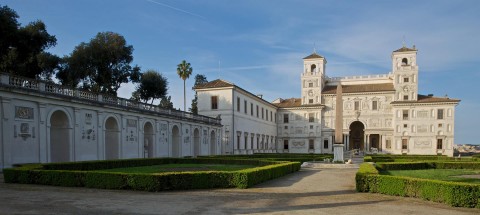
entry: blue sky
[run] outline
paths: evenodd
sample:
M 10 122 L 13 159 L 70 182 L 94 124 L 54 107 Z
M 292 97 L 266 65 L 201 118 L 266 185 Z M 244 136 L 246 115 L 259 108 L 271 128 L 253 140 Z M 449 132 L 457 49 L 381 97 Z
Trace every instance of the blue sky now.
M 169 92 L 176 108 L 183 107 L 183 84 L 176 74 L 176 65 L 184 59 L 191 63 L 195 74 L 205 74 L 210 81 L 219 78 L 230 81 L 255 94 L 263 94 L 265 99 L 271 101 L 278 97 L 287 98 L 300 97 L 300 74 L 302 70 L 302 58 L 312 53 L 314 48 L 327 59 L 327 76 L 385 74 L 391 71 L 391 52 L 401 47 L 404 37 L 407 47 L 415 44 L 418 49 L 419 81 L 420 94 L 446 95 L 463 100 L 456 110 L 455 142 L 461 144 L 480 144 L 476 134 L 480 120 L 480 87 L 477 83 L 480 77 L 478 52 L 480 48 L 480 1 L 443 1 L 439 0 L 425 1 L 348 1 L 326 0 L 297 1 L 275 0 L 101 0 L 84 0 L 80 1 L 66 0 L 2 0 L 0 4 L 13 8 L 20 16 L 19 21 L 23 24 L 39 19 L 46 23 L 48 32 L 56 36 L 58 45 L 49 51 L 60 56 L 70 54 L 79 42 L 87 42 L 100 31 L 111 31 L 120 33 L 134 49 L 134 63 L 145 69 L 156 69 L 169 79 Z M 135 86 L 127 83 L 119 90 L 119 95 L 128 98 Z M 193 91 L 187 90 L 187 103 L 193 96 Z M 189 90 L 193 84 L 193 76 L 186 82 Z

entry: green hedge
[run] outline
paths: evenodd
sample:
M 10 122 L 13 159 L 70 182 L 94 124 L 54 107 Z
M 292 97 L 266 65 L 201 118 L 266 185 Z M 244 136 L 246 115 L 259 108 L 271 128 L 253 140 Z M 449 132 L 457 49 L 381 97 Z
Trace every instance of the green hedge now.
M 225 159 L 245 159 L 249 160 L 253 159 L 257 160 L 278 161 L 282 161 L 299 162 L 301 163 L 311 161 L 321 161 L 325 159 L 325 158 L 329 158 L 332 159 L 334 155 L 330 154 L 278 154 L 258 153 L 260 154 L 244 155 L 231 155 L 209 156 L 205 156 L 200 158 L 211 158 L 216 159 L 220 158 Z
M 448 182 L 436 180 L 413 178 L 396 176 L 380 175 L 374 165 L 368 163 L 364 163 L 360 167 L 356 175 L 356 189 L 360 192 L 369 192 L 400 196 L 409 197 L 415 197 L 436 202 L 444 203 L 456 207 L 461 207 L 480 208 L 480 185 L 457 182 Z M 456 163 L 457 166 L 453 166 L 452 163 L 440 163 L 440 166 L 433 166 L 436 167 L 443 167 L 447 164 L 448 167 L 460 167 L 461 168 L 469 166 L 469 164 L 461 166 L 462 163 Z M 418 164 L 414 164 L 408 167 L 416 168 Z M 407 164 L 402 164 L 394 167 L 405 166 Z
M 394 155 L 373 155 L 369 156 L 365 156 L 364 159 L 365 162 L 409 162 L 420 161 L 441 160 L 447 161 L 450 160 L 454 160 L 454 158 L 442 155 Z
M 4 169 L 4 177 L 6 183 L 19 183 L 36 184 L 60 186 L 83 187 L 110 189 L 127 189 L 149 191 L 218 188 L 227 188 L 231 187 L 244 188 L 297 171 L 300 169 L 300 163 L 296 162 L 281 162 L 254 160 L 190 159 L 184 159 L 164 158 L 162 159 L 138 159 L 61 163 L 55 163 L 15 168 Z M 155 174 L 127 173 L 121 173 L 103 172 L 100 170 L 114 168 L 142 166 L 164 164 L 168 163 L 201 163 L 224 164 L 236 164 L 255 165 L 259 167 L 230 172 L 222 171 L 174 172 Z
M 401 162 L 379 163 L 375 164 L 379 170 L 407 170 L 430 169 L 480 169 L 480 162 L 459 162 L 439 161 L 432 161 L 428 162 Z

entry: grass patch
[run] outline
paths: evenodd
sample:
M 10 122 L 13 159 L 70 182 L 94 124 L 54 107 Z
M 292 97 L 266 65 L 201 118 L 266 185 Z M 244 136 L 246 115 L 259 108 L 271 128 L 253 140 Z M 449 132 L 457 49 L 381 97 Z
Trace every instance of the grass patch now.
M 132 173 L 154 173 L 175 172 L 185 172 L 208 171 L 235 171 L 247 169 L 257 167 L 253 165 L 235 165 L 213 164 L 162 164 L 164 165 L 159 165 L 145 166 L 135 167 L 119 168 L 98 170 L 104 172 L 109 172 Z
M 431 179 L 445 181 L 460 182 L 480 184 L 480 178 L 473 178 L 457 177 L 463 175 L 480 175 L 480 170 L 462 169 L 425 169 L 421 170 L 396 170 L 382 171 L 379 173 L 383 175 L 400 176 L 416 178 Z

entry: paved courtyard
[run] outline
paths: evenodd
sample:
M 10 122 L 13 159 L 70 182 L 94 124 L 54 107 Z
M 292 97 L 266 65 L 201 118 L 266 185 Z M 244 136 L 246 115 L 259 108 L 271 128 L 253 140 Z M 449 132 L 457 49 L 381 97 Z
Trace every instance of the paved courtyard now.
M 480 209 L 454 208 L 442 204 L 434 203 L 412 198 L 395 197 L 377 194 L 361 193 L 356 193 L 354 189 L 354 176 L 357 169 L 302 169 L 301 171 L 257 186 L 249 189 L 228 189 L 162 192 L 156 193 L 116 190 L 107 190 L 30 185 L 0 183 L 0 214 L 387 214 L 391 215 L 396 214 L 480 214 Z

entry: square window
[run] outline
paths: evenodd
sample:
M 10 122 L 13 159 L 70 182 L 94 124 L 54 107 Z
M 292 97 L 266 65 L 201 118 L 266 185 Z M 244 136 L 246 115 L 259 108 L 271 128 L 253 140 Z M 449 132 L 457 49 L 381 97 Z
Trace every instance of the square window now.
M 443 124 L 441 123 L 437 125 L 439 126 L 437 127 L 442 128 L 443 126 Z
M 406 83 L 409 82 L 409 78 L 404 78 L 404 82 Z
M 404 97 L 404 100 L 408 100 L 409 98 L 409 96 L 408 95 L 404 95 L 403 99 Z
M 313 99 L 309 99 L 309 104 L 313 104 L 314 99 L 313 101 Z
M 406 128 L 409 126 L 407 124 L 403 124 L 403 127 Z
M 284 129 L 288 129 L 288 126 L 284 126 Z
M 313 129 L 315 127 L 312 125 L 310 125 L 310 129 Z

